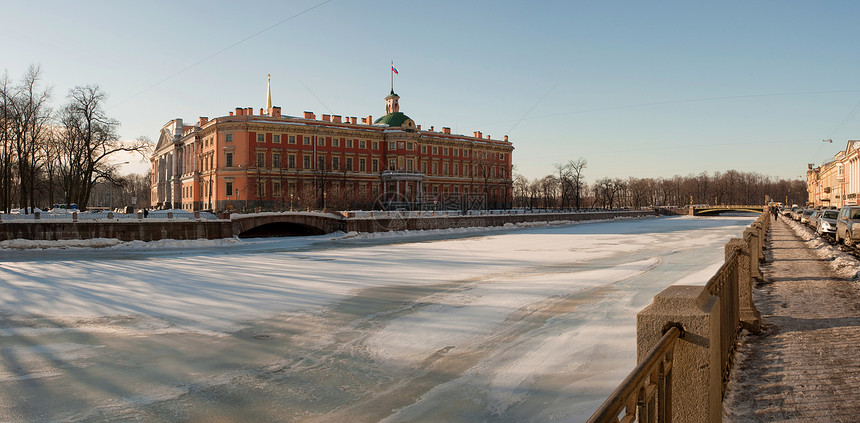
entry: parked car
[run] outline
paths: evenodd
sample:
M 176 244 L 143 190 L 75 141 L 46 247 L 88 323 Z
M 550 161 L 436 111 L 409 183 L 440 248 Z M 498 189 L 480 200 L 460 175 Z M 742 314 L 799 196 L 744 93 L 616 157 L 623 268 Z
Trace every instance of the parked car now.
M 818 223 L 816 227 L 816 231 L 819 235 L 828 234 L 834 234 L 836 230 L 837 219 L 839 212 L 836 210 L 829 210 L 829 209 L 821 212 L 818 218 Z
M 794 207 L 790 213 L 790 217 L 794 220 L 799 221 L 804 209 L 799 207 Z
M 808 224 L 809 221 L 811 216 L 815 213 L 815 210 L 811 209 L 806 209 L 801 213 L 799 219 L 800 223 L 804 224 Z
M 847 245 L 853 245 L 855 241 L 860 240 L 860 206 L 843 206 L 839 211 L 836 222 L 836 227 L 835 238 L 837 242 L 843 241 Z
M 805 222 L 811 229 L 816 230 L 817 228 L 818 222 L 818 218 L 822 212 L 821 210 L 812 210 L 812 213 L 807 217 L 805 217 Z

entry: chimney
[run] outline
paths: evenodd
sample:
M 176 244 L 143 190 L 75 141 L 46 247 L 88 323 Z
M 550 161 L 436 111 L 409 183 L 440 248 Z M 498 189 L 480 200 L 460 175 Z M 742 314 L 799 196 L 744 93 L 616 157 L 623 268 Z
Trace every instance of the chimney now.
M 357 117 L 350 117 L 349 119 L 351 124 L 355 125 L 356 123 L 357 125 Z
M 232 112 L 229 112 L 229 116 L 234 116 L 234 112 L 230 111 Z
M 338 115 L 334 115 L 335 116 L 332 116 L 334 124 L 335 123 L 342 123 L 342 116 Z
M 442 130 L 443 133 L 446 134 L 450 134 L 451 132 L 451 128 L 449 127 L 443 127 Z
M 201 127 L 207 123 L 208 121 L 208 117 L 199 117 L 199 126 L 201 126 Z
M 245 114 L 247 116 L 252 116 L 253 114 L 253 109 L 252 107 L 248 107 L 247 109 L 246 107 Z
M 486 137 L 487 140 L 490 140 L 491 138 L 490 134 L 489 136 L 488 134 Z
M 270 111 L 270 116 L 273 117 L 277 117 L 277 118 L 281 117 L 281 107 L 275 106 L 274 105 Z
M 504 137 L 504 141 L 506 142 L 510 141 L 508 139 L 508 135 L 505 135 Z
M 421 131 L 421 125 L 417 125 L 417 130 L 420 131 Z
M 262 116 L 264 115 L 264 109 L 262 108 L 260 108 L 260 111 L 259 115 Z
M 238 116 L 242 116 L 244 113 L 244 109 L 240 108 L 235 108 L 235 115 Z
M 477 130 L 475 137 L 478 138 L 483 138 L 483 136 L 482 132 L 478 131 Z
M 361 118 L 361 124 L 369 124 L 366 117 L 362 117 L 364 118 Z
M 434 127 L 432 124 L 429 130 L 429 131 L 433 132 L 434 131 Z
M 322 114 L 321 116 L 321 120 L 323 121 L 330 122 L 331 120 L 331 116 L 327 114 Z
M 373 122 L 372 115 L 368 115 L 366 119 L 367 119 L 367 124 L 369 125 L 373 124 Z
M 315 114 L 312 112 L 308 111 L 304 111 L 304 119 L 308 119 L 313 120 L 315 119 Z

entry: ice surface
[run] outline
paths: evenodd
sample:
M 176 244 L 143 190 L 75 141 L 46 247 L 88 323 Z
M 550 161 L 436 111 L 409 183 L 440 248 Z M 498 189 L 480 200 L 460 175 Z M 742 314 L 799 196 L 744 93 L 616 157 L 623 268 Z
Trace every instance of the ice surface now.
M 541 226 L 421 231 L 380 234 L 338 234 L 301 238 L 133 243 L 94 240 L 90 248 L 74 243 L 0 242 L 0 421 L 57 420 L 80 421 L 134 416 L 152 419 L 342 421 L 584 421 L 635 365 L 635 316 L 657 292 L 676 282 L 704 283 L 723 260 L 723 243 L 739 234 L 752 218 L 695 218 L 677 217 Z M 28 384 L 36 380 L 51 380 L 50 386 Z

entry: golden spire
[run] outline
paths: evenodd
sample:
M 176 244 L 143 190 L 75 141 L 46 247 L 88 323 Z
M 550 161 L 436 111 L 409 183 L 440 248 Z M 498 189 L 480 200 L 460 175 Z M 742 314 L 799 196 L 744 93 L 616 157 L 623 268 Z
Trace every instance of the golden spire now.
M 271 74 L 268 74 L 268 82 L 267 99 L 266 108 L 267 112 L 271 110 L 272 109 L 271 90 Z

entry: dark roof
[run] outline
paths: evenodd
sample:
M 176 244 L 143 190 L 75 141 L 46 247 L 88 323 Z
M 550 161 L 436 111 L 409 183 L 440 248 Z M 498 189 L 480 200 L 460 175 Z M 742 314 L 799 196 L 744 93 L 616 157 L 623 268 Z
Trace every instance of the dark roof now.
M 374 122 L 376 124 L 386 124 L 390 127 L 399 127 L 403 125 L 403 123 L 411 119 L 402 112 L 396 112 L 387 114 L 381 117 Z

